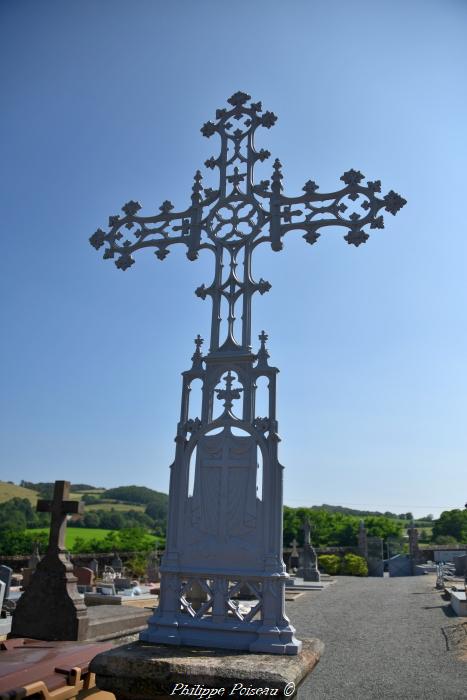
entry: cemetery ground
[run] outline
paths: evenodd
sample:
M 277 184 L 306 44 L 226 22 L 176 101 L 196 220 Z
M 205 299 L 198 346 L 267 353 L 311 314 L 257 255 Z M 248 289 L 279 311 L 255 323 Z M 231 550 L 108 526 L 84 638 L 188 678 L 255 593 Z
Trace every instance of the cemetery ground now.
M 381 698 L 389 698 L 461 700 L 467 698 L 467 625 L 464 618 L 458 618 L 451 612 L 449 604 L 435 588 L 435 577 L 431 575 L 410 577 L 390 578 L 369 578 L 339 577 L 337 584 L 329 587 L 323 592 L 306 594 L 286 606 L 288 614 L 297 629 L 298 637 L 317 637 L 325 643 L 325 650 L 317 667 L 300 689 L 297 696 L 298 700 L 375 700 Z

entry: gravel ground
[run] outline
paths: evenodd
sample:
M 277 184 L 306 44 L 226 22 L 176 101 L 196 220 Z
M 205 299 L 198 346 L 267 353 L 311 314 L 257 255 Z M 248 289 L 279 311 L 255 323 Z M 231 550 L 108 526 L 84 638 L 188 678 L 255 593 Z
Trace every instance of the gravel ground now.
M 459 651 L 449 643 L 465 620 L 452 615 L 448 604 L 434 588 L 435 578 L 431 576 L 361 579 L 349 577 L 339 577 L 337 583 L 320 592 L 306 594 L 287 606 L 287 612 L 297 630 L 297 637 L 318 637 L 325 643 L 325 651 L 316 669 L 299 689 L 297 696 L 298 700 L 376 700 L 380 698 L 391 698 L 395 700 L 467 700 L 467 662 L 459 659 Z

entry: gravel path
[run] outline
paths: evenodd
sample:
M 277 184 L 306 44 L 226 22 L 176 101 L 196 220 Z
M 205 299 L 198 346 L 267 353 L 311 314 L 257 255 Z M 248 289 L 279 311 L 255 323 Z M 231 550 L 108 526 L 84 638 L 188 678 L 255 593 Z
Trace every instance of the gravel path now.
M 297 637 L 318 637 L 325 643 L 325 650 L 319 665 L 297 693 L 298 700 L 376 700 L 380 698 L 390 698 L 394 700 L 467 700 L 467 662 L 459 660 L 459 649 L 450 649 L 447 640 L 464 620 L 451 615 L 448 604 L 434 588 L 434 576 L 421 576 L 390 579 L 339 577 L 337 583 L 320 592 L 306 594 L 287 606 L 287 612 L 297 630 Z

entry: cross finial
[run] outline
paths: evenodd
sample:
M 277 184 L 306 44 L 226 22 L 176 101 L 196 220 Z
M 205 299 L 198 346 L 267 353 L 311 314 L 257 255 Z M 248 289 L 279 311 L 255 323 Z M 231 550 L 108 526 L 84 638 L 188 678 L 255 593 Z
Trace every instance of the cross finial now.
M 196 199 L 196 201 L 199 201 L 199 196 L 203 189 L 202 182 L 202 175 L 200 171 L 201 170 L 197 170 L 194 177 L 194 183 L 192 189 L 193 194 L 192 198 Z
M 258 362 L 257 367 L 268 367 L 268 360 L 270 356 L 266 348 L 266 342 L 269 336 L 262 330 L 258 337 L 261 343 L 261 345 L 257 355 Z
M 236 388 L 232 389 L 234 378 L 230 370 L 229 370 L 223 379 L 226 385 L 225 389 L 216 390 L 217 395 L 220 400 L 224 399 L 224 404 L 225 412 L 231 411 L 233 405 L 233 401 L 241 398 L 241 393 L 243 390 L 243 388 Z
M 68 500 L 70 489 L 70 482 L 66 481 L 55 481 L 54 487 L 54 491 L 52 500 L 38 500 L 36 508 L 38 512 L 47 512 L 51 513 L 51 519 L 48 550 L 49 553 L 61 553 L 65 550 L 66 518 L 68 514 L 82 513 L 84 509 L 84 503 L 77 501 Z
M 191 359 L 193 364 L 191 369 L 202 369 L 202 360 L 203 356 L 201 351 L 201 347 L 204 343 L 204 339 L 198 334 L 194 340 L 195 346 L 195 351 Z
M 279 194 L 283 188 L 281 182 L 283 176 L 281 171 L 282 165 L 279 159 L 275 159 L 273 166 L 273 170 L 271 190 L 275 193 Z

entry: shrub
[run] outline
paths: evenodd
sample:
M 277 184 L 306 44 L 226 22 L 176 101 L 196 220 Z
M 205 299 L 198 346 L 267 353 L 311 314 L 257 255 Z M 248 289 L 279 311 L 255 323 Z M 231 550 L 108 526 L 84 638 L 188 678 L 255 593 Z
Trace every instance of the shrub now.
M 368 568 L 366 560 L 362 557 L 351 553 L 347 553 L 344 557 L 341 563 L 340 573 L 344 575 L 363 576 L 368 576 Z
M 146 574 L 147 568 L 147 555 L 137 554 L 130 559 L 126 562 L 125 567 L 132 577 L 139 579 L 143 578 Z
M 440 545 L 458 544 L 457 538 L 451 535 L 438 535 L 438 536 L 434 538 L 434 543 Z
M 326 574 L 333 575 L 337 574 L 339 572 L 341 561 L 340 557 L 336 555 L 320 555 L 318 558 L 318 563 L 319 569 L 324 571 Z

